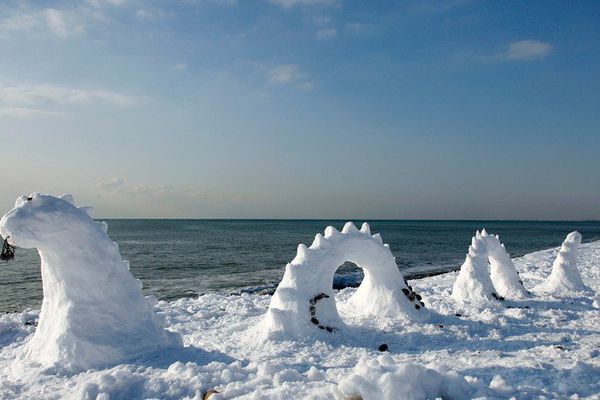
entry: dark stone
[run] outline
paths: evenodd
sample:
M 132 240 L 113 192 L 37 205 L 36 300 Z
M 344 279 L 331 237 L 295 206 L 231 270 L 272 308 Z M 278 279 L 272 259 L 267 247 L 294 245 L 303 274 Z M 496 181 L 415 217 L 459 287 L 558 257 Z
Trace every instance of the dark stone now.
M 421 308 L 422 307 L 418 304 L 415 304 L 415 307 L 417 310 Z
M 408 288 L 412 293 L 413 289 L 412 288 L 409 284 Z
M 459 313 L 456 313 L 455 316 L 460 317 L 463 315 Z
M 384 343 L 385 344 L 381 344 L 378 348 L 378 349 L 380 352 L 384 352 L 388 350 L 388 345 Z
M 208 400 L 211 398 L 213 394 L 220 393 L 217 390 L 211 389 L 204 394 L 203 399 L 204 400 Z
M 315 305 L 316 303 L 315 299 L 314 298 L 309 301 L 311 305 Z
M 326 329 L 325 328 L 325 327 L 321 325 L 317 326 L 322 330 Z
M 407 296 L 411 293 L 410 292 L 407 288 L 402 288 L 402 292 Z
M 438 326 L 439 328 L 443 328 L 445 326 L 443 324 L 439 324 Z
M 319 323 L 318 319 L 317 319 L 313 317 L 312 319 L 311 317 L 311 322 L 316 325 L 320 324 Z
M 415 296 L 414 293 L 411 293 L 408 298 L 411 302 L 415 300 Z
M 526 309 L 530 309 L 531 307 L 527 305 L 523 307 Z
M 421 301 L 420 300 L 420 305 L 423 307 L 425 307 L 425 303 Z
M 310 313 L 314 315 L 316 311 L 316 307 L 314 306 L 310 306 L 309 311 L 310 309 Z
M 418 294 L 415 294 L 415 295 L 418 300 L 422 300 L 422 296 Z
M 333 330 L 333 328 L 328 326 L 327 328 L 326 326 L 326 330 L 331 333 Z

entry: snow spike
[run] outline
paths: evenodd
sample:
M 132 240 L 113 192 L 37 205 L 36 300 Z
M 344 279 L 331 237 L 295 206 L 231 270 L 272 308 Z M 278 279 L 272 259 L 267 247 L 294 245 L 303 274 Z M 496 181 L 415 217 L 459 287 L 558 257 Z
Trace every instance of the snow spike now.
M 59 197 L 59 198 L 68 202 L 73 205 L 75 205 L 74 197 L 70 194 L 64 194 L 60 196 Z
M 102 221 L 100 222 L 98 222 L 98 223 L 103 231 L 105 232 L 103 233 L 107 233 L 108 231 L 108 224 L 106 222 Z
M 368 223 L 364 221 L 361 227 L 360 231 L 364 233 L 370 234 L 370 227 Z
M 297 251 L 297 256 L 305 257 L 307 253 L 307 247 L 304 243 L 300 243 L 298 246 Z
M 383 241 L 380 234 L 378 233 L 372 236 L 378 243 L 383 244 Z
M 484 237 L 488 237 L 489 235 L 485 228 L 483 228 L 481 232 L 481 236 Z
M 83 206 L 78 208 L 83 211 L 91 218 L 93 218 L 93 214 L 95 210 L 93 209 L 95 208 L 87 206 Z
M 324 236 L 325 238 L 329 238 L 337 235 L 339 232 L 336 228 L 332 226 L 329 226 L 325 229 L 324 234 L 325 234 Z
M 317 233 L 315 236 L 314 240 L 310 247 L 312 249 L 320 248 L 325 242 L 324 243 L 324 238 L 321 233 Z
M 354 222 L 347 222 L 344 226 L 342 230 L 342 233 L 345 233 L 358 232 L 358 228 L 352 223 Z

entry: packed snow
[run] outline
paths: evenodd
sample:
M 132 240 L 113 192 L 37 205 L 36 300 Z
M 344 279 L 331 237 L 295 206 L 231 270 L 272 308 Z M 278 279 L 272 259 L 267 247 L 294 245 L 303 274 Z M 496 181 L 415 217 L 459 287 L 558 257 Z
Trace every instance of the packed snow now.
M 419 295 L 413 292 L 406 283 L 387 244 L 384 244 L 380 235 L 371 235 L 369 224 L 363 223 L 360 232 L 352 222 L 348 222 L 340 232 L 333 227 L 328 227 L 323 234 L 318 233 L 310 247 L 300 244 L 296 256 L 286 267 L 284 275 L 273 296 L 266 316 L 261 327 L 268 338 L 283 337 L 283 338 L 308 336 L 321 333 L 334 333 L 346 328 L 339 315 L 332 286 L 335 272 L 344 262 L 352 262 L 364 270 L 364 278 L 356 291 L 346 304 L 356 314 L 367 316 L 393 316 L 402 315 L 412 320 L 423 320 L 427 314 Z
M 35 338 L 39 327 L 62 315 L 47 315 L 46 298 L 41 313 L 36 310 L 0 315 L 0 399 L 146 399 L 202 399 L 209 390 L 216 391 L 209 399 L 423 399 L 600 399 L 600 319 L 598 291 L 600 287 L 600 242 L 575 245 L 532 253 L 511 261 L 529 293 L 527 297 L 500 301 L 493 297 L 485 302 L 454 301 L 453 284 L 464 271 L 409 281 L 429 310 L 425 319 L 409 318 L 404 297 L 391 298 L 401 305 L 397 313 L 386 312 L 386 307 L 360 310 L 360 288 L 330 289 L 333 266 L 301 247 L 295 262 L 309 270 L 292 277 L 300 281 L 318 264 L 327 269 L 327 285 L 315 287 L 297 302 L 298 309 L 282 307 L 271 295 L 247 294 L 237 295 L 210 294 L 168 302 L 152 302 L 155 314 L 144 311 L 137 284 L 134 291 L 131 276 L 115 250 L 108 253 L 107 238 L 99 234 L 93 236 L 103 250 L 101 263 L 96 252 L 88 253 L 87 263 L 77 263 L 78 273 L 92 282 L 77 281 L 94 301 L 78 296 L 70 297 L 64 286 L 73 283 L 75 273 L 66 273 L 59 295 L 72 303 L 79 303 L 90 312 L 78 315 L 84 325 L 66 325 L 72 332 L 89 332 L 91 342 L 105 340 L 112 346 L 131 346 L 130 341 L 116 342 L 111 332 L 132 329 L 144 351 L 135 346 L 128 361 L 113 361 L 111 366 L 91 367 L 83 371 L 32 366 L 27 374 L 14 374 Z M 549 277 L 558 254 L 564 267 L 576 267 L 588 291 L 561 291 L 560 298 L 536 288 Z M 363 227 L 360 243 L 373 239 L 376 260 L 355 259 L 375 283 L 369 290 L 388 290 L 377 278 L 393 261 L 382 249 L 387 249 Z M 344 328 L 330 333 L 311 324 L 310 300 L 321 293 L 329 294 L 315 302 L 329 301 Z M 465 262 L 474 276 L 484 270 L 490 280 L 486 234 L 477 234 Z M 302 318 L 303 328 L 282 329 L 274 336 L 264 335 L 269 325 L 269 307 L 291 314 L 289 321 Z M 2 221 L 2 234 L 10 235 L 17 245 L 37 247 L 42 236 Z M 58 237 L 76 228 L 59 225 L 60 229 L 48 229 L 48 239 L 57 244 L 56 252 L 68 252 L 69 244 Z M 77 245 L 89 234 L 89 221 L 62 202 L 60 206 L 79 216 L 71 221 L 78 227 Z M 64 268 L 41 257 L 43 280 L 48 279 L 46 269 L 60 272 L 77 265 L 67 259 Z M 163 320 L 167 330 L 182 337 L 184 347 L 158 345 L 169 336 L 161 333 Z M 330 260 L 333 264 L 346 260 L 353 254 L 341 244 L 331 246 L 329 251 L 340 255 Z M 44 221 L 55 221 L 63 210 L 45 216 L 42 206 L 40 217 L 28 222 L 43 230 Z M 361 234 L 350 226 L 338 233 L 328 230 L 338 241 Z M 98 301 L 98 292 L 110 288 L 110 300 Z M 87 268 L 110 268 L 94 275 Z M 148 342 L 157 342 L 158 349 L 147 351 Z M 27 207 L 39 207 L 33 203 L 17 213 L 28 216 Z M 81 262 L 81 256 L 72 251 L 71 256 Z M 487 292 L 494 284 L 486 281 Z M 322 319 L 319 308 L 315 316 Z
M 539 291 L 553 294 L 559 296 L 563 294 L 568 294 L 574 291 L 584 292 L 589 290 L 582 280 L 578 270 L 576 261 L 577 257 L 577 251 L 582 239 L 581 235 L 577 232 L 572 232 L 567 237 L 563 243 L 557 255 L 552 267 L 552 271 L 546 280 L 536 288 Z
M 112 242 L 106 232 L 106 225 L 95 221 L 88 215 L 91 209 L 74 207 L 72 196 L 66 195 L 60 198 L 36 193 L 28 197 L 24 196 L 16 200 L 15 208 L 6 214 L 0 221 L 0 233 L 13 245 L 28 248 L 37 248 L 40 254 L 44 297 L 36 330 L 18 357 L 18 361 L 11 365 L 13 375 L 18 377 L 28 373 L 27 368 L 40 366 L 54 372 L 63 370 L 71 372 L 112 365 L 137 357 L 145 353 L 179 345 L 180 339 L 177 334 L 165 330 L 141 290 L 141 283 L 133 277 L 126 262 L 122 260 L 116 243 Z

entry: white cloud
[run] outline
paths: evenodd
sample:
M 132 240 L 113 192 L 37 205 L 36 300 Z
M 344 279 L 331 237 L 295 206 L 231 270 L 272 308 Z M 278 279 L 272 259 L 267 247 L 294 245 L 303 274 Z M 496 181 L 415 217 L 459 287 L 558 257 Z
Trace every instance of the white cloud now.
M 23 107 L 0 107 L 0 115 L 8 116 L 13 117 L 28 118 L 37 117 L 65 117 L 68 115 L 61 112 L 39 109 Z
M 323 6 L 324 5 L 333 5 L 337 3 L 337 0 L 271 0 L 271 3 L 284 8 L 290 8 L 295 6 L 312 5 L 318 6 L 319 5 Z
M 172 66 L 172 69 L 179 72 L 184 71 L 188 68 L 188 65 L 185 63 L 179 63 Z
M 45 10 L 44 14 L 45 20 L 50 30 L 57 36 L 61 38 L 65 38 L 69 36 L 69 30 L 66 23 L 64 15 L 61 11 L 54 9 L 50 8 Z
M 9 31 L 15 31 L 30 30 L 38 24 L 39 22 L 37 18 L 31 15 L 27 14 L 18 14 L 6 18 L 0 21 L 0 30 Z
M 337 30 L 334 28 L 326 28 L 319 30 L 316 34 L 316 38 L 319 39 L 329 39 L 335 37 L 337 34 Z
M 272 67 L 268 71 L 268 79 L 269 83 L 280 86 L 287 85 L 291 85 L 301 90 L 311 90 L 315 88 L 315 84 L 309 79 L 307 74 L 301 70 L 300 66 L 293 64 L 283 64 Z
M 521 40 L 509 44 L 506 50 L 491 56 L 485 57 L 483 59 L 494 61 L 530 60 L 544 58 L 551 54 L 553 50 L 553 46 L 547 43 L 535 40 Z
M 298 66 L 293 64 L 286 64 L 282 65 L 279 65 L 271 69 L 269 76 L 269 82 L 276 84 L 286 84 L 294 82 L 300 80 L 304 75 Z
M 20 86 L 10 86 L 0 87 L 0 103 L 10 106 L 27 106 L 43 104 L 72 105 L 80 105 L 102 104 L 120 107 L 130 107 L 140 104 L 140 99 L 127 95 L 115 92 L 102 90 L 89 90 L 68 88 L 51 85 L 24 85 Z

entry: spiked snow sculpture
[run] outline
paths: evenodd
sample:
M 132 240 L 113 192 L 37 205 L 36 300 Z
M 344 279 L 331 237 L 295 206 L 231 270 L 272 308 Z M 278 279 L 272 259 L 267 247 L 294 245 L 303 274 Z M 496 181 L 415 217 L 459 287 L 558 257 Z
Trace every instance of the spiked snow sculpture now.
M 453 286 L 452 297 L 459 303 L 483 304 L 498 298 L 494 287 L 490 277 L 490 272 L 488 262 L 487 243 L 478 230 L 473 238 L 464 262 L 461 267 L 459 274 Z
M 388 246 L 383 243 L 380 234 L 371 235 L 369 225 L 364 223 L 360 231 L 349 221 L 340 232 L 330 226 L 325 230 L 325 235 L 317 234 L 311 246 L 307 248 L 303 243 L 299 245 L 296 257 L 286 267 L 285 273 L 274 294 L 263 324 L 267 337 L 281 336 L 286 337 L 309 336 L 318 331 L 334 332 L 343 326 L 335 303 L 332 286 L 335 271 L 345 262 L 353 262 L 364 270 L 364 280 L 348 302 L 361 314 L 395 315 L 401 314 L 412 320 L 423 319 L 426 314 L 421 298 L 408 287 Z
M 57 197 L 35 193 L 30 197 L 23 196 L 16 201 L 15 208 L 2 217 L 0 224 L 0 233 L 14 245 L 27 248 L 37 248 L 40 255 L 44 297 L 37 329 L 20 356 L 22 361 L 48 367 L 56 366 L 71 371 L 81 370 L 113 364 L 156 350 L 182 344 L 179 335 L 166 331 L 140 290 L 141 284 L 131 275 L 127 262 L 122 260 L 117 246 L 106 233 L 106 224 L 95 222 L 88 214 L 88 209 L 74 207 L 72 197 L 68 195 Z
M 580 245 L 582 237 L 579 232 L 575 231 L 568 234 L 561 247 L 553 264 L 551 273 L 542 284 L 538 286 L 538 291 L 556 295 L 563 295 L 575 291 L 586 291 L 590 289 L 583 283 L 577 267 L 576 262 L 578 246 Z
M 490 274 L 492 282 L 496 292 L 499 296 L 511 299 L 523 299 L 529 297 L 529 292 L 525 289 L 514 264 L 504 246 L 500 241 L 498 235 L 489 235 L 484 228 L 481 233 L 482 238 L 486 241 L 488 260 L 490 264 Z

